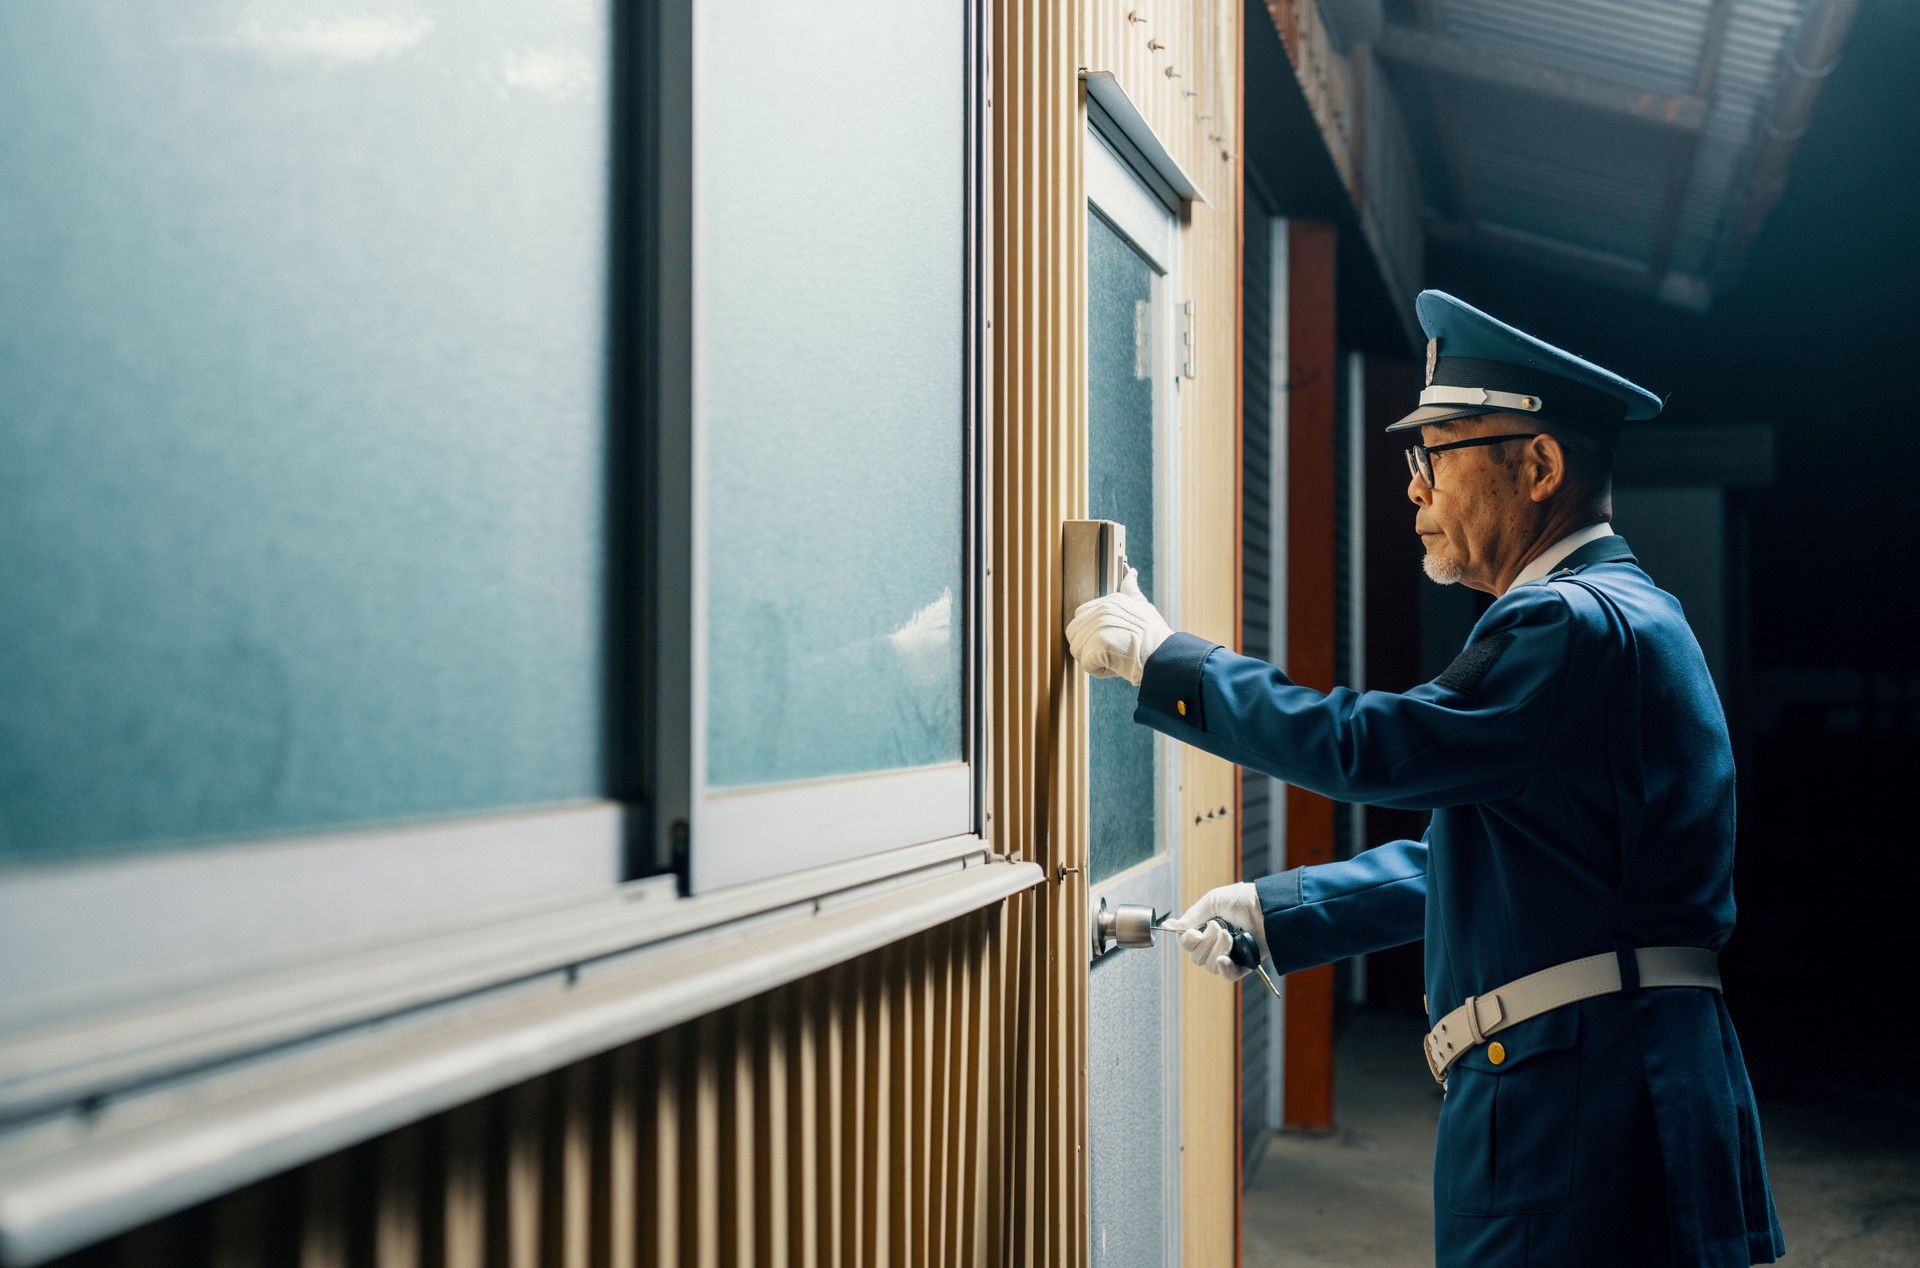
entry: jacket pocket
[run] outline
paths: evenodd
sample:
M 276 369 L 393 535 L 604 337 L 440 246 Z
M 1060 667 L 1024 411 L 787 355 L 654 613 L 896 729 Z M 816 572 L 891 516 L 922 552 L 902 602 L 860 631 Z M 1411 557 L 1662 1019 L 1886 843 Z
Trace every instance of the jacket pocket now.
M 1565 1008 L 1507 1029 L 1496 1036 L 1506 1059 L 1494 1064 L 1485 1044 L 1453 1066 L 1439 1125 L 1436 1157 L 1443 1199 L 1455 1215 L 1541 1214 L 1563 1209 L 1571 1195 L 1579 1086 L 1579 1009 Z

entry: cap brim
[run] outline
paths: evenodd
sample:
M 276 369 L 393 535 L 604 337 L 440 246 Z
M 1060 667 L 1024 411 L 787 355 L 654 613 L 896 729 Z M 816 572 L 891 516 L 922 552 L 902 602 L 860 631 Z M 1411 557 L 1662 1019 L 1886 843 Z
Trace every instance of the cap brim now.
M 1500 412 L 1498 407 L 1441 405 L 1421 406 L 1385 429 L 1389 432 L 1417 429 L 1422 426 Z

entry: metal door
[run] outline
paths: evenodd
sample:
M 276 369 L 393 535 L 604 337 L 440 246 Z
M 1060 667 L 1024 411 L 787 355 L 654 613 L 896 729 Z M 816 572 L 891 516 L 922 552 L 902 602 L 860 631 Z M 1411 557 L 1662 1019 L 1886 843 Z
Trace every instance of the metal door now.
M 1128 553 L 1144 591 L 1177 626 L 1172 525 L 1174 432 L 1178 390 L 1173 269 L 1177 239 L 1173 215 L 1121 156 L 1127 148 L 1091 130 L 1087 140 L 1088 291 L 1089 515 L 1126 524 Z M 1170 945 L 1150 950 L 1112 950 L 1091 961 L 1088 993 L 1091 1262 L 1096 1268 L 1155 1268 L 1179 1261 L 1178 953 Z M 1171 743 L 1131 720 L 1137 692 L 1122 680 L 1093 680 L 1090 689 L 1091 906 L 1137 903 L 1168 913 L 1178 900 L 1177 784 Z

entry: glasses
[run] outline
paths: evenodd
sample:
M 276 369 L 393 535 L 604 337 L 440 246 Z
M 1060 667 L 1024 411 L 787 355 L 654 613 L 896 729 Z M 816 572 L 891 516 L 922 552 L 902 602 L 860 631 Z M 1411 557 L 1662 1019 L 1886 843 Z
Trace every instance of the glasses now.
M 1535 433 L 1507 434 L 1473 438 L 1435 446 L 1414 445 L 1405 451 L 1411 475 L 1421 480 L 1429 489 L 1435 488 L 1432 464 L 1432 455 L 1452 450 L 1482 446 L 1488 446 L 1519 439 L 1531 439 Z

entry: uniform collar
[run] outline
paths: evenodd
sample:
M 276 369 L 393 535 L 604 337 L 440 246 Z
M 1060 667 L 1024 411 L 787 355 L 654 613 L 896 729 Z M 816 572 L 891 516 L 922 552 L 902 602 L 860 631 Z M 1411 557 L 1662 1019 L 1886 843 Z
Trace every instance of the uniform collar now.
M 1626 563 L 1637 564 L 1638 560 L 1623 537 L 1616 534 L 1590 542 L 1563 559 L 1553 575 L 1600 563 Z
M 1610 525 L 1603 521 L 1578 530 L 1560 539 L 1529 563 L 1515 579 L 1510 589 L 1542 579 L 1559 567 L 1562 562 L 1587 545 L 1614 536 Z

